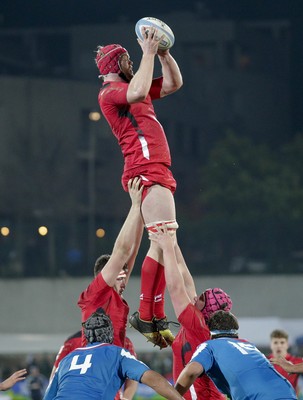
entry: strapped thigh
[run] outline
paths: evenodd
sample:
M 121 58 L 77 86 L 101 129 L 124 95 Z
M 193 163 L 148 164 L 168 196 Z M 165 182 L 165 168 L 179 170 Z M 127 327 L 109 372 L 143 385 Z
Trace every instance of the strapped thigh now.
M 176 220 L 169 220 L 167 221 L 157 221 L 150 223 L 146 224 L 145 226 L 148 232 L 157 232 L 157 227 L 161 227 L 162 225 L 166 225 L 167 231 L 172 233 L 172 234 L 177 230 L 179 226 Z

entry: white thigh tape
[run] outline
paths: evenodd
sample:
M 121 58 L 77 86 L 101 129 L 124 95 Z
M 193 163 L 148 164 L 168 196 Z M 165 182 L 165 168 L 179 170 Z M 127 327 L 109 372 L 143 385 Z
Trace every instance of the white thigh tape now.
M 165 224 L 168 231 L 173 231 L 177 230 L 179 226 L 176 220 L 172 220 L 168 221 L 156 221 L 145 225 L 146 229 L 151 232 L 157 232 L 157 227 L 160 227 Z

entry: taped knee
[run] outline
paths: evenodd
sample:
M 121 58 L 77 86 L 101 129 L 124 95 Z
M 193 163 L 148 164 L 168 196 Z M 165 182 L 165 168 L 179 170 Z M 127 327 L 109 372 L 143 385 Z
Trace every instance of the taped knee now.
M 173 234 L 178 228 L 179 226 L 176 220 L 171 220 L 167 221 L 158 221 L 147 224 L 145 226 L 148 232 L 157 232 L 157 227 L 160 227 L 165 224 L 168 232 Z

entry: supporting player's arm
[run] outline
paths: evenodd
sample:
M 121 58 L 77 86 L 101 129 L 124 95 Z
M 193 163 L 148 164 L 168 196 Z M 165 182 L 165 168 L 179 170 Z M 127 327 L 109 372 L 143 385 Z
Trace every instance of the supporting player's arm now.
M 187 293 L 182 275 L 179 269 L 178 264 L 176 257 L 173 238 L 169 234 L 165 225 L 161 225 L 163 226 L 157 228 L 157 232 L 154 233 L 150 232 L 149 235 L 150 240 L 156 242 L 163 251 L 163 262 L 165 273 L 165 277 L 167 288 L 169 292 L 172 303 L 175 313 L 178 319 L 179 316 L 188 305 L 191 301 Z
M 180 272 L 181 272 L 183 278 L 186 291 L 188 295 L 192 302 L 196 297 L 197 295 L 195 286 L 193 278 L 188 268 L 180 248 L 178 244 L 176 242 L 175 246 L 175 250 L 176 258 Z
M 175 385 L 176 390 L 182 395 L 185 394 L 192 384 L 193 384 L 197 377 L 198 377 L 202 374 L 204 370 L 201 364 L 197 362 L 191 362 L 185 367 L 179 376 Z
M 142 375 L 141 380 L 142 383 L 149 386 L 150 387 L 159 394 L 165 398 L 169 400 L 178 400 L 182 399 L 182 397 L 164 377 L 158 373 L 152 370 L 148 370 Z
M 138 235 L 141 229 L 142 233 L 142 223 L 143 225 L 141 214 L 141 202 L 143 186 L 140 186 L 141 182 L 140 178 L 134 178 L 128 182 L 128 188 L 132 203 L 130 210 L 117 238 L 110 258 L 102 270 L 101 273 L 106 283 L 110 286 L 114 286 L 117 277 L 125 263 L 127 263 L 133 253 L 136 246 L 138 246 Z
M 143 235 L 144 225 L 142 217 L 141 217 L 135 228 L 134 236 L 135 236 L 134 242 L 131 250 L 130 255 L 127 261 L 127 271 L 125 284 L 127 284 L 134 266 L 136 258 L 138 253 L 142 238 Z

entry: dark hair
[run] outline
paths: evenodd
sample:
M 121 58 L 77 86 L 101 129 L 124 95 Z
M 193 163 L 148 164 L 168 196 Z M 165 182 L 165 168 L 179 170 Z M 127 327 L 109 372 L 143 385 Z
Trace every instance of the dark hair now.
M 239 325 L 236 317 L 230 312 L 220 310 L 212 314 L 208 322 L 208 326 L 211 332 L 212 338 L 225 337 L 233 337 L 238 338 L 238 334 L 237 330 L 239 329 Z
M 94 276 L 97 276 L 98 274 L 104 267 L 110 258 L 111 256 L 108 254 L 103 254 L 105 255 L 101 255 L 95 262 L 94 269 Z
M 111 255 L 107 254 L 103 254 L 105 255 L 101 255 L 96 261 L 94 267 L 94 276 L 96 277 L 101 271 L 110 259 Z M 128 267 L 126 263 L 125 263 L 121 269 L 123 269 L 125 272 L 126 274 L 128 271 Z

